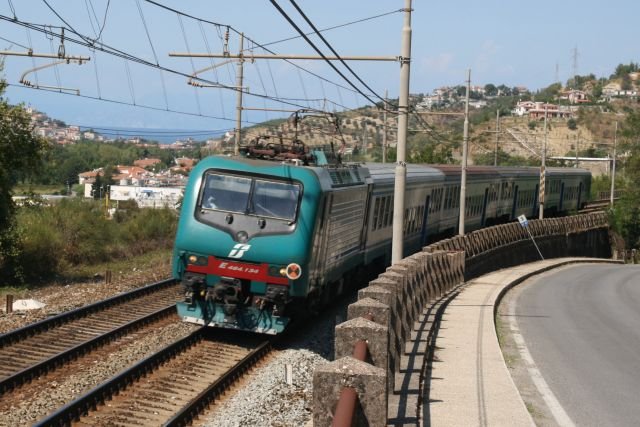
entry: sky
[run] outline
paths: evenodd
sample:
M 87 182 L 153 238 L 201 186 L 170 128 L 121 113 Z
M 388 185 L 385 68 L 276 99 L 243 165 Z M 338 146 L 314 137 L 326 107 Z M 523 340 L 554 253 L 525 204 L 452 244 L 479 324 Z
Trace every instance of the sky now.
M 61 27 L 66 27 L 64 46 L 66 55 L 90 57 L 88 63 L 55 65 L 33 73 L 32 69 L 50 64 L 55 60 L 5 55 L 3 75 L 9 85 L 4 96 L 12 103 L 24 103 L 70 124 L 96 128 L 195 129 L 220 132 L 235 127 L 236 91 L 230 88 L 195 88 L 187 84 L 187 76 L 205 67 L 218 66 L 197 75 L 211 83 L 217 82 L 228 87 L 236 87 L 236 63 L 223 65 L 221 59 L 169 57 L 169 52 L 222 53 L 226 28 L 231 27 L 228 48 L 231 53 L 239 52 L 239 33 L 245 33 L 245 55 L 266 53 L 258 46 L 299 35 L 269 0 L 206 1 L 148 0 L 0 0 L 0 50 L 51 54 L 59 51 Z M 536 2 L 496 0 L 453 0 L 433 2 L 413 0 L 410 93 L 427 93 L 440 86 L 464 84 L 467 69 L 471 69 L 472 85 L 501 84 L 539 89 L 571 77 L 576 64 L 578 74 L 594 73 L 597 77 L 608 77 L 619 63 L 640 62 L 636 25 L 640 4 L 637 0 L 540 0 Z M 324 61 L 304 60 L 291 61 L 258 59 L 244 63 L 245 107 L 290 110 L 306 107 L 339 110 L 371 104 Z M 300 8 L 318 29 L 365 20 L 323 32 L 324 37 L 341 56 L 396 56 L 400 55 L 404 0 L 295 0 Z M 396 62 L 352 61 L 348 65 L 375 93 L 370 92 L 340 63 L 334 65 L 369 98 L 376 100 L 388 90 L 389 98 L 398 98 L 400 65 Z M 301 38 L 265 46 L 278 54 L 317 55 L 311 46 Z M 243 111 L 243 126 L 288 116 L 290 112 Z M 305 33 L 313 31 L 288 0 L 275 1 Z M 101 51 L 99 47 L 105 45 L 130 57 L 163 67 L 165 71 Z M 68 88 L 63 95 L 58 89 L 38 90 L 20 85 L 22 73 L 34 85 Z M 317 36 L 308 36 L 326 55 L 332 54 Z M 73 39 L 92 43 L 98 50 L 74 43 Z M 18 24 L 27 22 L 36 25 L 30 29 Z M 54 37 L 37 30 L 53 31 Z M 170 12 L 154 2 L 175 10 Z

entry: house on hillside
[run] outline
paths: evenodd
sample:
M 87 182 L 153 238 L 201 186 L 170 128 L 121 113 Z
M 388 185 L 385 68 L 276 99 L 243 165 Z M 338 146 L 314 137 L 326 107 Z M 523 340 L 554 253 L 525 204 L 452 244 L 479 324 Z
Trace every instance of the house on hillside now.
M 527 116 L 532 119 L 540 119 L 545 117 L 545 113 L 548 118 L 567 118 L 573 116 L 573 108 L 566 106 L 561 106 L 553 104 L 548 104 L 543 102 L 519 101 L 512 113 L 518 116 Z
M 103 168 L 99 168 L 92 171 L 83 172 L 78 175 L 79 184 L 93 184 L 95 181 L 97 176 L 103 174 Z
M 619 91 L 621 90 L 621 86 L 619 83 L 611 82 L 604 86 L 602 92 L 603 96 L 611 97 L 612 96 L 617 96 Z
M 169 169 L 173 172 L 183 172 L 187 173 L 191 171 L 191 170 L 197 162 L 197 160 L 189 158 L 181 157 L 182 158 L 177 158 L 173 161 L 177 165 Z
M 563 91 L 560 95 L 559 99 L 564 100 L 568 100 L 572 104 L 577 104 L 589 102 L 588 98 L 587 93 L 581 90 L 573 89 L 568 89 L 570 90 Z
M 112 180 L 121 184 L 124 185 L 131 183 L 138 185 L 144 184 L 154 174 L 138 166 L 130 166 L 116 165 L 112 179 Z M 79 179 L 79 184 L 92 184 L 95 182 L 98 175 L 103 176 L 104 172 L 103 168 L 99 168 L 92 171 L 83 172 L 78 175 Z
M 147 168 L 152 167 L 157 164 L 161 162 L 161 160 L 157 158 L 146 158 L 144 159 L 135 160 L 134 162 L 134 166 L 138 166 L 138 167 L 146 169 Z

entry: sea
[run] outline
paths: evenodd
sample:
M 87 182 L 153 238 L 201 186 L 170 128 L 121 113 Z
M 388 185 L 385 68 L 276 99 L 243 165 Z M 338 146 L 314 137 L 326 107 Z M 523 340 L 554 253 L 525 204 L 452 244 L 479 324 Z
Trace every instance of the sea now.
M 90 131 L 109 139 L 115 139 L 120 138 L 124 139 L 139 138 L 157 142 L 161 144 L 171 144 L 177 141 L 185 141 L 192 140 L 198 142 L 203 142 L 209 139 L 218 139 L 225 135 L 225 130 L 173 129 L 147 128 L 130 128 L 124 127 L 120 128 L 114 127 L 107 128 L 91 127 L 80 127 L 81 132 Z

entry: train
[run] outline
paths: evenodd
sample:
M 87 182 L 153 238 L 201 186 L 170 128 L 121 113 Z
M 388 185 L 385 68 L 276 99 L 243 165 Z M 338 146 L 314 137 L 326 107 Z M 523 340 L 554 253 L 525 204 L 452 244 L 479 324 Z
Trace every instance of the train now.
M 184 285 L 184 299 L 177 303 L 178 314 L 185 321 L 203 325 L 272 334 L 282 333 L 293 319 L 315 311 L 329 303 L 355 282 L 372 278 L 390 264 L 394 197 L 395 163 L 346 164 L 328 160 L 324 153 L 307 151 L 301 156 L 279 156 L 277 161 L 261 159 L 263 150 L 255 156 L 210 156 L 200 161 L 190 173 L 181 208 L 172 259 L 173 277 Z M 407 166 L 403 239 L 405 257 L 432 242 L 456 234 L 458 230 L 461 168 L 454 165 L 411 165 Z M 514 220 L 519 216 L 538 217 L 540 169 L 535 167 L 505 167 L 471 166 L 467 168 L 465 232 Z M 585 169 L 548 167 L 546 171 L 544 217 L 565 215 L 582 208 L 590 194 L 591 174 Z

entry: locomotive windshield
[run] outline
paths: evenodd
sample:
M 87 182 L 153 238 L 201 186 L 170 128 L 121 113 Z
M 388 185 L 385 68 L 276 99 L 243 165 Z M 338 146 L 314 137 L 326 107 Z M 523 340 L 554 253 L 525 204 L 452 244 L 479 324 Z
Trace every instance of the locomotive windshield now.
M 281 219 L 291 221 L 295 220 L 298 202 L 301 189 L 299 184 L 266 180 L 258 178 L 227 175 L 216 173 L 208 173 L 205 177 L 203 193 L 201 201 L 202 208 Z

